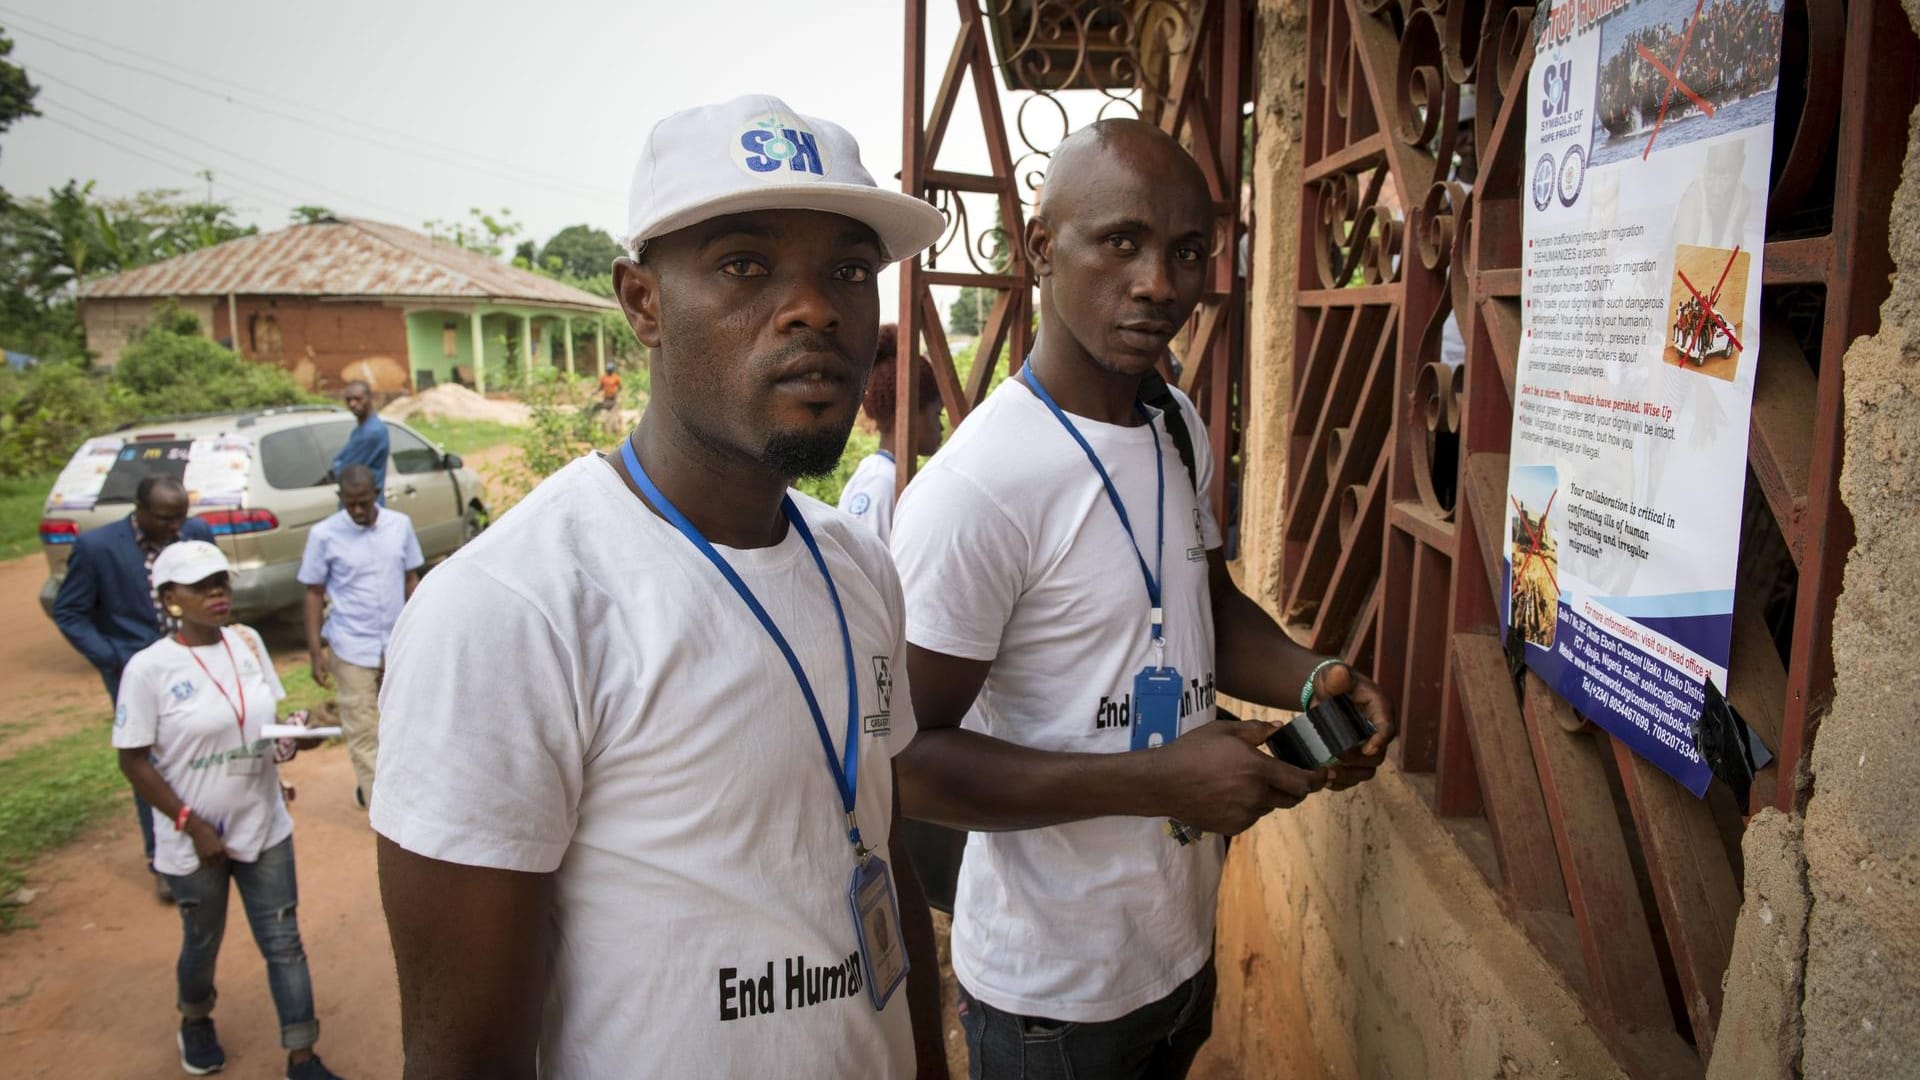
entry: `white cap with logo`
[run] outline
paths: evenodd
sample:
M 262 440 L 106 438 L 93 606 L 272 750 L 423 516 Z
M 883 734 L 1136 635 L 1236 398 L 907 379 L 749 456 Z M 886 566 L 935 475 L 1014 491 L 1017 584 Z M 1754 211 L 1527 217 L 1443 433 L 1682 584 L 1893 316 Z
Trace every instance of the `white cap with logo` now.
M 771 95 L 752 95 L 676 113 L 656 123 L 644 146 L 631 183 L 627 244 L 637 250 L 646 241 L 722 215 L 769 209 L 817 210 L 846 216 L 873 229 L 889 262 L 907 258 L 934 242 L 945 229 L 945 217 L 925 200 L 879 188 L 861 162 L 857 141 L 840 125 L 799 114 Z
M 150 574 L 152 586 L 156 590 L 167 584 L 194 585 L 218 573 L 231 572 L 230 563 L 220 549 L 211 542 L 196 540 L 181 540 L 166 546 L 156 557 Z

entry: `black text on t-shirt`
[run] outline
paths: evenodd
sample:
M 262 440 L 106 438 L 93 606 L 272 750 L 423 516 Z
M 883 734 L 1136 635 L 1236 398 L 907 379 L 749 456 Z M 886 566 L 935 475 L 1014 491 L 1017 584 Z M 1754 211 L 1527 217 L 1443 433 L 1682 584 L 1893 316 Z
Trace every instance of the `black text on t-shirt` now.
M 1094 719 L 1095 731 L 1130 727 L 1134 716 L 1132 697 L 1129 689 L 1116 695 L 1102 696 L 1097 704 Z M 1182 721 L 1196 711 L 1208 708 L 1215 704 L 1217 695 L 1214 672 L 1208 672 L 1203 678 L 1191 678 L 1182 693 L 1179 716 Z
M 856 995 L 864 989 L 861 961 L 857 951 L 835 965 L 809 967 L 804 956 L 789 957 L 782 962 L 782 979 L 776 985 L 774 960 L 767 961 L 762 975 L 741 977 L 737 968 L 727 967 L 718 969 L 719 1020 L 729 1021 L 769 1014 L 779 1009 L 790 1011 Z

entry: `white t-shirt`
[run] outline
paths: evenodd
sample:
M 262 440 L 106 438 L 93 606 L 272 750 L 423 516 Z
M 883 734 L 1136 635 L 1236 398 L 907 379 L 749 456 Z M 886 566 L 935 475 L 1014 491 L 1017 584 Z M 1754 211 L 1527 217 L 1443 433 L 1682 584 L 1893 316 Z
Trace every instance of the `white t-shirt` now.
M 1130 751 L 1133 679 L 1151 660 L 1148 597 L 1132 545 L 1086 455 L 1023 382 L 1010 378 L 973 413 L 902 495 L 891 548 L 907 594 L 908 640 L 929 651 L 994 663 L 965 726 L 1013 743 L 1053 751 L 1118 753 Z M 1181 847 L 1158 818 L 1104 817 L 1038 829 L 970 834 L 957 889 L 951 952 L 956 975 L 976 997 L 1004 1011 L 1076 1022 L 1106 1022 L 1165 996 L 1201 969 L 1211 952 L 1215 902 L 1224 846 L 1216 836 Z M 1164 467 L 1166 536 L 1162 565 L 1167 664 L 1176 667 L 1186 685 L 1180 727 L 1185 732 L 1214 719 L 1214 635 L 1205 552 L 1221 544 L 1218 529 L 1157 415 L 1153 422 Z M 1149 565 L 1154 561 L 1156 474 L 1150 430 L 1072 418 L 1100 457 L 1120 494 Z M 1203 487 L 1213 472 L 1204 430 L 1190 403 L 1180 396 Z
M 606 460 L 588 456 L 562 469 L 479 538 L 423 580 L 396 627 L 388 657 L 373 828 L 410 851 L 452 863 L 556 874 L 554 941 L 540 1055 L 542 1076 L 900 1076 L 915 1063 L 904 990 L 877 1014 L 863 986 L 847 889 L 855 866 L 838 794 L 799 688 L 768 634 L 698 549 L 633 495 Z M 902 640 L 903 600 L 885 548 L 863 528 L 824 504 L 794 492 L 834 578 L 853 641 L 861 721 L 857 815 L 865 843 L 885 851 L 893 805 L 891 754 L 914 735 Z M 795 529 L 780 544 L 759 550 L 720 549 L 781 629 L 805 668 L 840 755 L 846 732 L 846 679 L 839 628 L 818 570 Z
M 227 627 L 222 642 L 190 649 L 168 636 L 137 653 L 124 668 L 111 743 L 121 749 L 150 746 L 160 775 L 196 815 L 220 828 L 231 859 L 254 862 L 262 851 L 291 836 L 292 822 L 283 801 L 271 741 L 261 737 L 261 727 L 275 720 L 276 703 L 286 695 L 257 633 L 247 627 Z M 201 866 L 191 838 L 155 809 L 155 867 L 159 871 L 176 876 L 194 873 Z M 234 709 L 244 702 L 244 733 Z
M 863 459 L 845 485 L 839 499 L 838 508 L 867 524 L 884 543 L 889 542 L 895 498 L 896 464 L 892 456 L 884 452 L 877 452 Z

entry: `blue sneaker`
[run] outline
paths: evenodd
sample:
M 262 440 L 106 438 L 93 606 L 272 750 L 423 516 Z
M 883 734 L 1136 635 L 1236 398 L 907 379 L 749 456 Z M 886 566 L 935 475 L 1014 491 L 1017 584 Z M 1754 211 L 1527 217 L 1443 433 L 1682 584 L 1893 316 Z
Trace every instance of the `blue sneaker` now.
M 328 1069 L 316 1054 L 297 1064 L 289 1064 L 286 1074 L 286 1080 L 343 1080 Z
M 177 1036 L 183 1070 L 190 1075 L 201 1076 L 221 1071 L 226 1063 L 226 1056 L 218 1041 L 212 1019 L 183 1020 Z

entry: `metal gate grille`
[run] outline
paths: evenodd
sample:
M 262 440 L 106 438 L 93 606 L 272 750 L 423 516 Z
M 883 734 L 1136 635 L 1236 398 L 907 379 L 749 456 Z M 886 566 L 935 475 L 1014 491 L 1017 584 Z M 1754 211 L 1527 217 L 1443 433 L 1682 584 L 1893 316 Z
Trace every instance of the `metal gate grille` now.
M 1874 331 L 1888 287 L 1887 216 L 1916 96 L 1916 40 L 1896 0 L 1788 0 L 1763 287 L 1762 355 L 1752 409 L 1748 488 L 1729 679 L 1732 702 L 1779 756 L 1743 808 L 1719 785 L 1702 802 L 1577 715 L 1533 676 L 1513 679 L 1497 635 L 1509 435 L 1520 334 L 1522 161 L 1534 5 L 1507 0 L 1310 0 L 1296 329 L 1283 554 L 1286 618 L 1318 649 L 1350 655 L 1398 699 L 1405 719 L 1398 760 L 1494 882 L 1508 912 L 1587 1000 L 1595 1024 L 1633 1075 L 1699 1075 L 1710 1056 L 1741 887 L 1740 838 L 1745 814 L 1764 805 L 1797 808 L 1809 740 L 1832 695 L 1831 619 L 1853 527 L 1836 493 L 1841 447 L 1843 353 L 1854 337 Z M 1468 352 L 1457 373 L 1435 363 L 1447 315 L 1456 315 Z M 1449 180 L 1456 139 L 1472 141 L 1480 172 L 1471 192 Z M 1463 86 L 1477 99 L 1471 126 L 1459 125 Z
M 960 20 L 936 88 L 928 80 L 928 0 L 906 0 L 904 190 L 928 199 L 948 217 L 948 231 L 929 252 L 902 265 L 899 322 L 904 355 L 915 341 L 930 360 L 950 422 L 957 425 L 983 400 L 996 375 L 1017 369 L 1032 344 L 1036 281 L 1022 249 L 1027 206 L 1037 195 L 1050 153 L 1066 133 L 1066 96 L 1092 101 L 1102 116 L 1139 116 L 1182 140 L 1206 173 L 1219 220 L 1229 224 L 1211 258 L 1201 305 L 1173 348 L 1184 362 L 1177 379 L 1206 422 L 1217 469 L 1210 500 L 1224 531 L 1237 515 L 1238 444 L 1246 282 L 1237 267 L 1245 103 L 1251 99 L 1249 9 L 1239 0 L 954 0 Z M 969 372 L 956 367 L 933 286 L 976 287 L 993 294 Z M 969 92 L 980 119 L 988 171 L 963 171 L 939 166 L 955 111 Z M 920 420 L 911 364 L 898 365 L 897 416 Z M 896 465 L 901 486 L 913 475 L 913 455 L 901 454 Z M 1017 95 L 1011 125 L 998 93 L 1002 85 Z

